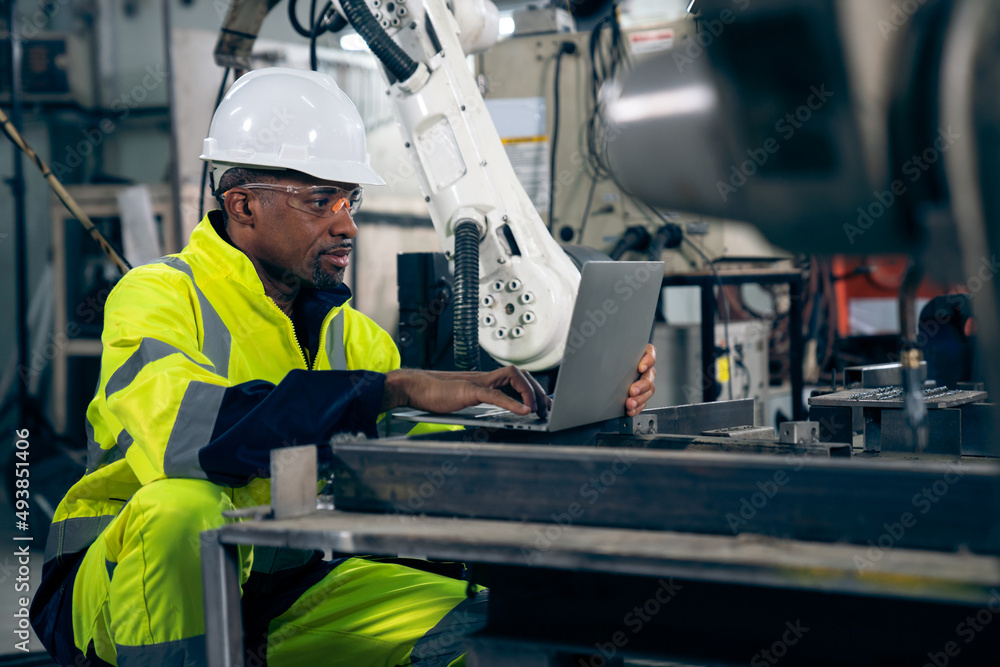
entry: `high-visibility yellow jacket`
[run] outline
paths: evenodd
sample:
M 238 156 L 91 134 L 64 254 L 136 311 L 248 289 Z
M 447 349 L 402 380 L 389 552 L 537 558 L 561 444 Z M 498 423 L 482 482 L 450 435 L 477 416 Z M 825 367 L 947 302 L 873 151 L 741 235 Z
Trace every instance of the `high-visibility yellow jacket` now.
M 351 293 L 345 286 L 328 292 L 303 289 L 296 301 L 295 320 L 307 349 L 300 346 L 292 320 L 268 297 L 250 259 L 225 240 L 220 213 L 214 210 L 195 228 L 188 246 L 181 252 L 129 271 L 110 294 L 105 311 L 100 383 L 86 414 L 89 442 L 87 474 L 71 488 L 56 510 L 46 549 L 46 572 L 59 563 L 65 567 L 90 545 L 140 485 L 168 477 L 205 478 L 232 489 L 236 507 L 269 503 L 268 456 L 273 447 L 324 442 L 335 432 L 361 432 L 373 438 L 384 387 L 384 374 L 399 367 L 400 355 L 389 335 L 370 319 L 346 305 Z

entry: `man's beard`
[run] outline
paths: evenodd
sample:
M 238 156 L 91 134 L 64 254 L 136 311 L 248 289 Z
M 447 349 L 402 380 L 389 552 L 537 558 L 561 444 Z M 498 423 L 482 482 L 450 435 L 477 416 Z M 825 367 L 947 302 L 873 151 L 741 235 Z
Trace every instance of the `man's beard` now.
M 314 264 L 312 275 L 312 281 L 315 289 L 325 290 L 334 289 L 340 286 L 343 282 L 345 275 L 346 267 L 342 268 L 336 268 L 331 271 L 324 268 L 323 263 L 323 257 L 329 252 L 341 249 L 353 249 L 353 244 L 349 242 L 343 242 L 336 246 L 329 248 L 321 254 L 316 257 Z
M 312 281 L 315 289 L 325 290 L 334 289 L 340 286 L 343 282 L 345 274 L 346 268 L 338 268 L 333 271 L 328 271 L 322 267 L 322 254 L 315 262 L 312 275 Z

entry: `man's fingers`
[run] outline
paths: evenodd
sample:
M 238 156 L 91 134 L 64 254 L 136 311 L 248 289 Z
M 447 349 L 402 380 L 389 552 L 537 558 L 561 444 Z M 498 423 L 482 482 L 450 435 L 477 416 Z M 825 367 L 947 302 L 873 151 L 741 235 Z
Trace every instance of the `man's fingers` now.
M 528 407 L 530 411 L 538 411 L 544 393 L 537 381 L 528 374 L 513 366 L 503 368 L 505 384 L 509 384 L 512 388 L 520 394 L 524 405 Z
M 629 396 L 634 396 L 647 391 L 655 391 L 655 379 L 656 373 L 655 368 L 651 368 L 640 375 L 640 378 L 630 386 Z
M 626 403 L 627 414 L 634 417 L 644 410 L 648 401 L 653 396 L 652 392 L 628 399 Z
M 646 404 L 652 397 L 655 391 L 655 384 L 656 368 L 652 365 L 655 360 L 655 348 L 651 345 L 647 345 L 647 350 L 640 364 L 641 377 L 629 387 L 629 396 L 626 401 L 626 411 L 629 416 L 636 416 L 645 408 Z
M 645 378 L 641 378 L 630 386 L 629 393 L 629 397 L 634 397 L 647 392 L 653 393 L 654 389 L 654 384 L 651 379 Z
M 639 369 L 640 373 L 647 371 L 648 369 L 652 369 L 655 364 L 656 354 L 655 347 L 651 344 L 647 344 L 647 347 L 643 356 L 639 364 Z
M 536 378 L 527 372 L 523 372 L 525 377 L 533 389 L 535 401 L 536 411 L 540 418 L 544 418 L 549 410 L 551 403 L 551 399 L 546 395 L 544 390 Z
M 636 405 L 643 406 L 651 399 L 654 393 L 652 389 L 632 397 L 627 400 L 627 405 L 630 407 L 635 407 Z
M 532 410 L 527 405 L 519 402 L 499 390 L 477 385 L 474 385 L 476 390 L 475 394 L 477 402 L 484 403 L 488 403 L 521 415 L 528 415 Z

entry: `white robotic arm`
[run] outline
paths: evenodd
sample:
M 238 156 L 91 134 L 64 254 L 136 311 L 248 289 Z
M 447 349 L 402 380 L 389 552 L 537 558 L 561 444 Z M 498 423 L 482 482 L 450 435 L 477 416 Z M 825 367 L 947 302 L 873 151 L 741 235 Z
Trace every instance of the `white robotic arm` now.
M 490 0 L 452 0 L 452 12 L 443 0 L 404 1 L 394 0 L 336 0 L 340 12 L 351 22 L 380 59 L 396 117 L 446 255 L 456 264 L 456 330 L 463 312 L 467 323 L 477 319 L 479 345 L 498 361 L 532 370 L 549 369 L 561 361 L 579 278 L 579 270 L 551 236 L 515 174 L 467 62 L 466 54 L 487 48 L 496 40 L 497 12 Z M 461 271 L 469 272 L 467 254 L 478 248 L 478 276 L 460 276 Z M 470 305 L 470 292 L 479 296 Z M 401 52 L 388 45 L 386 36 Z M 374 19 L 377 32 L 365 12 Z

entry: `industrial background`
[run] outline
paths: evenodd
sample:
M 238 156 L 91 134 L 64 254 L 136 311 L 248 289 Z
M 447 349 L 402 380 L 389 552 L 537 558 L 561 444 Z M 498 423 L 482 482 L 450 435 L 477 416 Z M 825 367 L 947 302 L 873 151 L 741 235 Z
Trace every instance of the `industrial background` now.
M 1000 377 L 996 248 L 1000 226 L 1000 3 L 989 0 L 498 0 L 366 0 L 383 30 L 432 75 L 421 93 L 384 66 L 335 3 L 279 0 L 6 0 L 0 23 L 0 109 L 12 120 L 0 148 L 0 387 L 7 544 L 32 537 L 31 590 L 36 588 L 50 519 L 65 491 L 83 474 L 87 459 L 86 409 L 99 382 L 104 301 L 122 274 L 81 222 L 79 212 L 135 267 L 181 249 L 207 209 L 215 208 L 200 156 L 214 110 L 238 72 L 283 66 L 328 73 L 354 103 L 364 122 L 372 165 L 388 185 L 366 188 L 347 282 L 356 307 L 392 335 L 406 367 L 442 370 L 517 364 L 532 370 L 551 394 L 584 323 L 602 325 L 572 310 L 581 269 L 590 261 L 662 262 L 656 301 L 638 337 L 657 346 L 656 393 L 642 416 L 584 419 L 548 433 L 501 429 L 406 439 L 409 422 L 389 415 L 379 441 L 340 441 L 321 501 L 280 498 L 210 545 L 222 564 L 243 543 L 416 556 L 470 562 L 493 592 L 488 629 L 471 640 L 469 662 L 478 665 L 948 665 L 1000 664 L 1000 528 L 1000 450 L 990 392 Z M 17 649 L 17 556 L 0 556 L 5 664 L 53 664 L 32 633 L 29 654 Z M 464 330 L 458 228 L 476 206 L 482 213 L 471 334 Z M 31 430 L 30 531 L 16 530 L 16 430 Z M 434 20 L 484 15 L 484 35 L 461 40 L 462 55 L 446 63 Z M 209 625 L 212 664 L 240 664 L 238 621 Z M 546 275 L 561 318 L 531 325 L 548 311 L 519 283 Z M 239 607 L 227 566 L 220 564 L 210 618 Z M 15 140 L 31 147 L 79 208 L 72 212 Z M 308 451 L 282 469 L 288 486 L 316 473 Z M 483 210 L 465 176 L 493 183 L 495 209 Z M 544 354 L 520 355 L 545 326 L 557 335 Z M 457 473 L 425 495 L 422 484 L 458 460 Z M 436 125 L 419 117 L 455 102 Z M 435 68 L 456 70 L 447 86 L 434 79 Z M 606 351 L 589 347 L 593 369 Z M 428 523 L 399 524 L 400 512 Z M 503 151 L 485 150 L 495 132 Z

